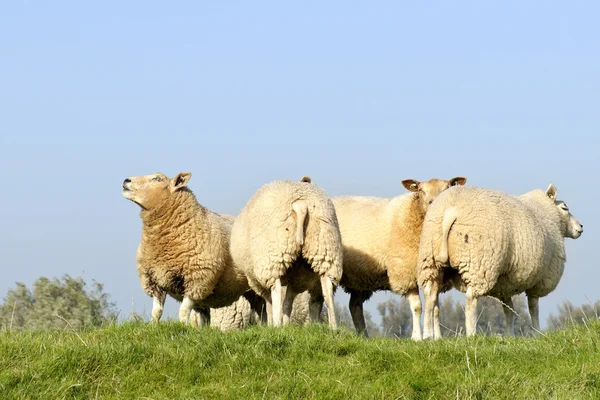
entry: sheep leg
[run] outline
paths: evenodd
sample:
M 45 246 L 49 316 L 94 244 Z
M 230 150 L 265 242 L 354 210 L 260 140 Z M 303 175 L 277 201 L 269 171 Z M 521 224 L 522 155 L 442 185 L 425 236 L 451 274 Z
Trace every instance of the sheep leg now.
M 513 302 L 511 297 L 506 297 L 501 299 L 505 316 L 506 322 L 505 336 L 514 336 L 514 314 L 513 310 L 514 310 Z
M 272 315 L 272 322 L 273 326 L 278 326 L 282 325 L 282 289 L 281 280 L 278 278 L 276 278 L 274 287 L 271 290 Z
M 321 290 L 319 286 L 315 285 L 315 287 L 310 292 L 309 308 L 309 312 L 310 322 L 315 323 L 321 322 L 321 315 L 323 307 L 324 298 L 322 294 Z
M 290 319 L 292 311 L 294 299 L 296 298 L 297 294 L 290 286 L 287 286 L 285 295 L 283 303 L 283 325 L 287 325 L 290 323 Z
M 468 287 L 466 294 L 465 318 L 466 330 L 466 336 L 473 336 L 476 334 L 477 318 L 477 307 L 478 297 L 473 292 L 472 287 Z
M 366 324 L 364 316 L 363 304 L 366 297 L 363 292 L 355 291 L 351 291 L 350 295 L 349 306 L 350 311 L 354 325 L 358 335 L 362 335 L 368 338 L 368 333 L 366 328 Z
M 539 298 L 540 297 L 531 295 L 527 294 L 528 302 L 528 307 L 531 318 L 533 329 L 538 332 L 540 331 L 539 316 L 539 308 L 538 304 Z
M 179 310 L 179 319 L 181 323 L 186 324 L 190 321 L 189 320 L 190 314 L 194 304 L 192 300 L 188 297 L 184 297 Z
M 189 323 L 191 326 L 196 328 L 200 326 L 200 314 L 193 309 L 192 308 L 189 319 Z
M 244 294 L 244 296 L 248 301 L 250 303 L 251 309 L 256 315 L 258 319 L 255 323 L 268 323 L 268 319 L 265 300 L 252 291 L 249 291 Z
M 202 308 L 198 308 L 195 310 L 199 317 L 199 324 L 197 324 L 201 327 L 206 327 L 210 326 L 210 308 L 204 307 L 200 307 Z
M 439 323 L 439 321 L 434 324 L 435 317 L 434 314 L 435 308 L 438 303 L 439 289 L 439 284 L 435 281 L 429 280 L 425 285 L 424 289 L 425 307 L 424 324 L 423 335 L 423 339 L 437 339 L 441 337 L 436 335 L 435 334 L 434 329 L 438 330 L 440 328 L 434 328 L 435 324 Z
M 442 337 L 439 319 L 439 295 L 438 295 L 435 300 L 434 308 L 433 310 L 434 330 L 434 334 L 435 338 L 440 338 Z
M 421 318 L 422 306 L 418 288 L 410 290 L 405 295 L 409 303 L 412 314 L 412 339 L 419 341 L 422 339 L 421 326 Z
M 267 322 L 268 326 L 272 326 L 273 324 L 273 310 L 272 303 L 270 299 L 269 299 L 267 300 L 266 301 L 265 308 L 267 316 Z
M 166 293 L 161 291 L 158 291 L 153 294 L 152 321 L 154 323 L 158 323 L 162 316 L 164 308 L 164 304 L 166 297 Z
M 329 277 L 325 276 L 321 276 L 320 280 L 321 284 L 322 292 L 324 296 L 328 311 L 328 315 L 329 323 L 330 328 L 335 329 L 337 328 L 337 323 L 336 323 L 334 307 L 333 294 L 333 283 Z

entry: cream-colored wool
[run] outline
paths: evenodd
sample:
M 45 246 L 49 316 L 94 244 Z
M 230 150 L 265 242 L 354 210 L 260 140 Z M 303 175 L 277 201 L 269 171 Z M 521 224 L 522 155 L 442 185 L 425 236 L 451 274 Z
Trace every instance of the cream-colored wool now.
M 409 180 L 401 182 L 411 193 L 389 199 L 383 198 L 353 196 L 337 197 L 332 199 L 337 213 L 344 249 L 344 271 L 340 284 L 350 295 L 350 310 L 357 333 L 367 335 L 366 326 L 363 311 L 363 302 L 371 297 L 374 291 L 383 290 L 391 290 L 398 294 L 405 295 L 410 303 L 413 319 L 413 327 L 412 338 L 418 341 L 421 337 L 420 323 L 421 305 L 416 279 L 417 255 L 422 223 L 429 204 L 443 191 L 454 185 L 465 185 L 466 178 L 457 177 L 448 181 L 435 179 L 424 182 Z
M 556 199 L 556 188 L 551 184 L 547 191 L 535 190 L 517 197 L 510 196 L 502 192 L 471 187 L 453 188 L 441 194 L 428 211 L 423 227 L 419 252 L 418 281 L 425 293 L 424 337 L 439 337 L 439 324 L 435 310 L 439 292 L 454 287 L 466 293 L 466 331 L 469 336 L 475 334 L 477 298 L 484 295 L 493 296 L 503 301 L 510 331 L 513 325 L 511 296 L 525 292 L 527 296 L 533 327 L 539 330 L 538 300 L 554 290 L 563 274 L 566 257 L 563 238 L 579 238 L 584 228 L 570 213 L 566 204 Z
M 343 252 L 337 219 L 332 202 L 320 188 L 307 182 L 277 181 L 261 187 L 252 197 L 236 218 L 232 229 L 230 250 L 236 267 L 243 270 L 251 287 L 266 300 L 269 318 L 275 326 L 289 322 L 293 300 L 297 294 L 321 285 L 328 308 L 330 326 L 335 326 L 335 317 L 333 307 L 333 287 L 338 284 L 342 274 L 342 262 Z M 285 300 L 282 294 L 285 286 Z
M 246 296 L 242 296 L 237 301 L 230 305 L 225 307 L 210 309 L 210 326 L 219 329 L 224 332 L 237 329 L 241 329 L 250 325 L 257 324 L 265 322 L 265 318 L 263 318 L 256 312 L 262 307 L 253 306 Z M 308 290 L 297 295 L 294 301 L 290 319 L 290 324 L 304 325 L 313 322 L 310 317 L 310 308 L 314 302 Z M 204 326 L 207 322 L 199 312 L 192 311 L 190 318 L 192 325 L 197 326 Z M 316 321 L 321 322 L 326 320 L 327 316 L 324 309 L 322 313 L 318 313 L 319 317 Z M 262 301 L 264 306 L 264 300 L 255 294 L 256 300 Z M 316 304 L 320 311 L 323 301 L 321 297 L 320 304 Z
M 200 205 L 191 191 L 186 186 L 192 174 L 183 172 L 171 179 L 159 173 L 152 175 L 128 178 L 123 185 L 123 196 L 141 206 L 142 238 L 137 254 L 138 272 L 143 290 L 155 299 L 151 318 L 157 322 L 161 317 L 166 293 L 182 302 L 179 315 L 181 321 L 187 322 L 192 308 L 204 314 L 208 320 L 208 308 L 227 306 L 237 301 L 239 297 L 248 291 L 249 287 L 243 272 L 235 270 L 229 251 L 229 239 L 234 217 L 219 215 Z

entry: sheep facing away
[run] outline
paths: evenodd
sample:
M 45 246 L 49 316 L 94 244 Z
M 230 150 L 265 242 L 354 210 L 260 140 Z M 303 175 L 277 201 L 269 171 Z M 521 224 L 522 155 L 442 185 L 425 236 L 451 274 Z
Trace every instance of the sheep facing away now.
M 341 277 L 343 252 L 337 219 L 332 202 L 321 189 L 313 185 L 308 177 L 301 182 L 277 181 L 265 185 L 254 194 L 236 218 L 232 229 L 230 251 L 236 267 L 244 271 L 251 288 L 266 300 L 269 320 L 276 326 L 289 322 L 293 301 L 297 294 L 307 290 L 316 294 L 319 283 L 327 306 L 329 323 L 332 328 L 336 326 L 333 302 L 333 292 Z
M 351 196 L 336 197 L 332 199 L 339 222 L 344 251 L 343 275 L 340 284 L 350 295 L 349 308 L 357 333 L 367 336 L 366 326 L 363 310 L 363 303 L 370 298 L 374 291 L 383 290 L 390 290 L 407 297 L 412 312 L 413 324 L 412 338 L 418 341 L 421 337 L 420 321 L 421 313 L 421 302 L 417 285 L 416 272 L 418 248 L 423 220 L 428 207 L 441 192 L 452 186 L 466 184 L 466 178 L 457 177 L 447 181 L 434 179 L 424 182 L 406 180 L 402 182 L 403 186 L 411 192 L 391 199 L 371 197 Z
M 243 273 L 235 269 L 229 252 L 229 239 L 234 217 L 219 215 L 200 205 L 191 190 L 186 187 L 192 173 L 181 173 L 171 179 L 159 173 L 151 175 L 127 178 L 123 184 L 123 196 L 141 207 L 142 237 L 137 253 L 137 268 L 143 290 L 153 298 L 152 320 L 157 323 L 162 315 L 166 293 L 181 302 L 179 313 L 179 320 L 187 323 L 192 308 L 197 311 L 206 324 L 209 318 L 209 308 L 228 306 L 249 290 L 248 283 Z
M 424 338 L 440 337 L 437 306 L 439 292 L 454 287 L 466 293 L 466 333 L 473 336 L 476 332 L 476 309 L 478 297 L 486 295 L 498 298 L 503 302 L 509 333 L 513 330 L 512 295 L 526 292 L 533 328 L 539 330 L 539 317 L 538 300 L 554 290 L 563 274 L 566 257 L 563 238 L 579 238 L 583 231 L 583 226 L 571 214 L 566 204 L 557 199 L 557 189 L 551 184 L 546 191 L 536 190 L 515 197 L 496 191 L 470 187 L 457 187 L 446 191 L 439 196 L 429 209 L 423 227 L 419 252 L 418 281 L 425 292 Z

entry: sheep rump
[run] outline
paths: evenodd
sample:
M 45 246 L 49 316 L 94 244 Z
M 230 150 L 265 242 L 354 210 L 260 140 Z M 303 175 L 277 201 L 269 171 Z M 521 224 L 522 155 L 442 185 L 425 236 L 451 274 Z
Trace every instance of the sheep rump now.
M 298 293 L 315 288 L 320 282 L 328 308 L 330 325 L 335 327 L 335 317 L 333 309 L 333 287 L 338 284 L 342 274 L 342 260 L 343 254 L 337 218 L 332 202 L 321 189 L 314 185 L 306 182 L 276 181 L 260 188 L 251 198 L 236 218 L 231 233 L 231 254 L 236 267 L 244 271 L 250 286 L 267 301 L 267 308 L 270 320 L 276 325 L 289 322 L 292 302 Z M 287 287 L 284 301 L 282 287 Z

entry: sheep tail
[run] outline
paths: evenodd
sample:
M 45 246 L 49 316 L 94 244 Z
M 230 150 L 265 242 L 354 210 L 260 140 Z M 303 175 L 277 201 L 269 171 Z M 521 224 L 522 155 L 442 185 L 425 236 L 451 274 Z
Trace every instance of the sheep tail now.
M 302 200 L 296 200 L 292 205 L 293 210 L 296 214 L 297 229 L 296 230 L 296 240 L 299 245 L 304 245 L 304 228 L 305 222 L 308 212 L 308 205 L 306 201 Z
M 445 211 L 442 223 L 442 232 L 441 245 L 440 252 L 437 258 L 437 262 L 440 264 L 446 264 L 449 262 L 448 239 L 450 230 L 457 219 L 458 215 L 458 211 L 455 207 L 451 207 Z

